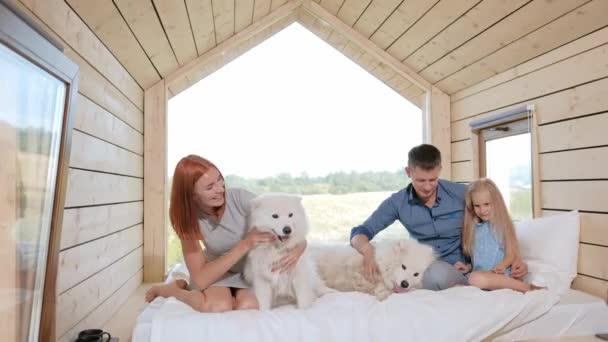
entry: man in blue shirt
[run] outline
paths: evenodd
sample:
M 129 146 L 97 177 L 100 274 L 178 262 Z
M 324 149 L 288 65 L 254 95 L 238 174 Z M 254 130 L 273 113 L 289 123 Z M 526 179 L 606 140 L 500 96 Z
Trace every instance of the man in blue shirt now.
M 411 149 L 408 154 L 408 165 L 405 170 L 412 183 L 385 200 L 381 204 L 363 224 L 353 228 L 351 232 L 351 244 L 364 258 L 365 277 L 372 281 L 378 281 L 379 270 L 374 257 L 374 247 L 369 242 L 375 235 L 397 220 L 404 225 L 412 237 L 422 243 L 432 246 L 439 256 L 439 260 L 432 264 L 424 273 L 423 287 L 432 290 L 441 290 L 457 285 L 466 285 L 467 281 L 462 268 L 457 268 L 456 262 L 466 263 L 462 252 L 461 240 L 465 202 L 464 196 L 466 189 L 465 185 L 439 179 L 441 168 L 441 153 L 434 145 L 422 144 Z M 527 265 L 519 260 L 512 264 L 512 277 L 521 278 L 527 273 Z

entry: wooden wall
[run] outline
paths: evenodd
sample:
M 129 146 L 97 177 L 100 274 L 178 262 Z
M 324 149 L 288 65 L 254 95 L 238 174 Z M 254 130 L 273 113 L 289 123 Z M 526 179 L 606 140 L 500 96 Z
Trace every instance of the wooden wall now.
M 526 104 L 534 104 L 539 125 L 538 134 L 542 214 L 548 215 L 578 208 L 582 212 L 578 275 L 573 286 L 604 298 L 608 296 L 608 136 L 608 26 L 579 39 L 505 71 L 451 95 L 452 121 L 452 173 L 454 181 L 469 182 L 473 178 L 472 155 L 469 124 L 470 120 Z
M 57 288 L 56 338 L 60 341 L 71 341 L 80 329 L 101 327 L 142 282 L 143 218 L 143 90 L 116 58 L 63 0 L 12 0 L 19 9 L 64 46 L 66 55 L 80 67 L 80 79 L 79 92 L 75 101 L 73 137 L 61 243 Z

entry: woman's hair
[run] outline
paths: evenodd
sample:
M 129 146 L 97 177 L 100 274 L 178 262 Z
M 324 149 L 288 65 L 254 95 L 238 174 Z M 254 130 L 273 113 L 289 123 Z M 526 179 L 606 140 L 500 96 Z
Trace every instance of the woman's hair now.
M 472 258 L 475 239 L 475 225 L 480 222 L 474 210 L 473 201 L 473 194 L 483 190 L 489 192 L 492 209 L 489 223 L 494 232 L 495 236 L 505 242 L 505 248 L 514 255 L 518 255 L 518 249 L 514 226 L 503 198 L 496 184 L 491 179 L 483 178 L 469 184 L 465 197 L 466 206 L 465 211 L 463 231 L 463 250 L 465 255 Z
M 177 164 L 173 175 L 170 206 L 169 208 L 170 220 L 174 230 L 180 239 L 185 240 L 190 240 L 194 239 L 199 240 L 203 238 L 200 232 L 198 222 L 199 208 L 195 201 L 194 186 L 201 176 L 213 168 L 219 170 L 214 164 L 207 160 L 196 155 L 188 155 L 180 160 Z M 222 206 L 214 208 L 211 215 L 219 221 L 224 212 L 226 203 L 224 194 L 224 202 Z M 220 176 L 223 180 L 223 176 L 220 171 Z

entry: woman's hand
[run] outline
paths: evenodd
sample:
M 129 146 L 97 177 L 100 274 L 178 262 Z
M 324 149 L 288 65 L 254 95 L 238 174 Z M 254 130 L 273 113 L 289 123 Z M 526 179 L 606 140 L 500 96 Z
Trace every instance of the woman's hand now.
M 276 235 L 272 233 L 268 232 L 261 232 L 255 228 L 250 229 L 245 236 L 242 241 L 247 251 L 261 243 L 266 243 L 274 241 L 276 239 Z
M 271 269 L 272 272 L 279 271 L 280 273 L 292 271 L 295 267 L 299 259 L 305 250 L 307 245 L 307 241 L 305 240 L 298 244 L 292 249 L 282 258 L 278 264 Z
M 375 284 L 379 282 L 381 278 L 380 271 L 375 259 L 375 251 L 373 246 L 369 243 L 369 247 L 364 250 L 362 254 L 363 254 L 364 277 L 369 281 Z
M 460 261 L 456 261 L 458 262 L 454 263 L 454 267 L 460 271 L 461 273 L 465 274 L 471 271 L 472 265 L 470 264 L 466 264 Z

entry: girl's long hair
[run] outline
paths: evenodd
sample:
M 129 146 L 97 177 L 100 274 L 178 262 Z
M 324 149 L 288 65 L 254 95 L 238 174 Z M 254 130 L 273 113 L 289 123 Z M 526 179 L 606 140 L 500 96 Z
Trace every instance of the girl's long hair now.
M 475 213 L 473 203 L 473 194 L 479 191 L 488 191 L 492 207 L 492 211 L 490 219 L 490 224 L 497 239 L 501 239 L 505 244 L 505 252 L 515 256 L 518 256 L 518 247 L 515 232 L 514 225 L 499 189 L 493 181 L 487 178 L 483 178 L 469 184 L 465 197 L 466 206 L 465 211 L 463 231 L 463 250 L 465 255 L 471 258 L 474 250 L 475 234 L 475 225 L 481 221 Z
M 213 163 L 197 155 L 188 155 L 180 160 L 176 166 L 173 177 L 172 183 L 171 198 L 169 210 L 170 220 L 173 228 L 178 237 L 182 240 L 200 240 L 203 238 L 200 232 L 198 223 L 199 209 L 195 201 L 194 186 L 201 176 L 213 168 L 220 170 Z M 222 206 L 214 208 L 211 214 L 215 219 L 219 221 L 224 213 L 226 203 L 224 191 L 224 202 Z M 220 175 L 223 179 L 221 172 Z

